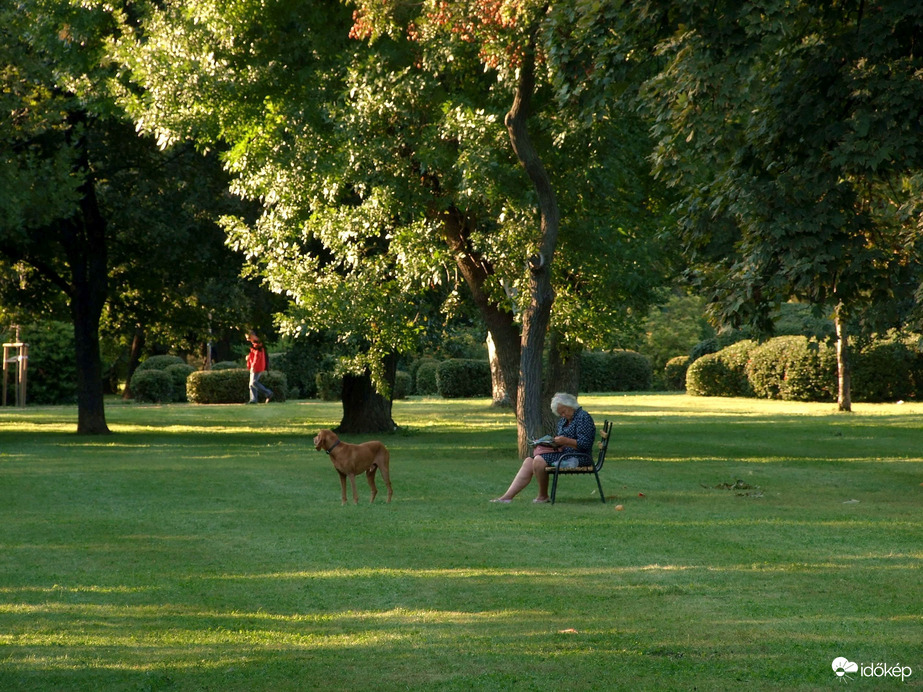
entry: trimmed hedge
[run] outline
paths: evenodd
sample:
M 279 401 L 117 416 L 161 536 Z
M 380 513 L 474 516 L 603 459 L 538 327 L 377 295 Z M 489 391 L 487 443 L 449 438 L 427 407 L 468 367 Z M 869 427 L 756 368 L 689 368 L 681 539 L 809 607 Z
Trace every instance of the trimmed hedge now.
M 439 393 L 438 377 L 437 373 L 440 365 L 440 361 L 432 358 L 421 359 L 421 361 L 416 369 L 414 392 L 419 395 L 428 396 L 433 396 Z
M 646 390 L 650 388 L 653 374 L 650 359 L 636 351 L 626 350 L 618 350 L 610 352 L 585 352 L 581 354 L 580 370 L 581 374 L 581 390 L 587 392 L 614 392 Z
M 164 372 L 170 376 L 173 389 L 172 396 L 172 400 L 178 402 L 187 402 L 186 383 L 189 375 L 197 370 L 193 367 L 185 363 L 176 363 L 165 368 Z M 134 386 L 134 379 L 131 384 Z
M 704 354 L 688 366 L 686 378 L 686 389 L 691 395 L 706 396 L 753 396 L 754 392 L 749 382 L 747 368 L 751 353 L 757 345 L 754 341 L 745 340 L 713 353 Z
M 687 373 L 691 360 L 690 356 L 677 356 L 667 361 L 664 370 L 664 384 L 667 389 L 673 391 L 681 391 L 685 389 Z
M 899 341 L 873 343 L 857 351 L 853 351 L 852 372 L 852 400 L 866 402 L 891 402 L 901 400 L 921 398 L 923 383 L 923 358 L 916 350 Z
M 135 372 L 146 371 L 151 369 L 165 371 L 170 365 L 185 364 L 185 362 L 181 357 L 172 355 L 154 355 L 147 358 L 139 364 Z M 135 385 L 132 380 L 132 387 Z
M 690 394 L 709 396 L 741 396 L 740 368 L 745 364 L 746 380 L 751 392 L 745 395 L 784 400 L 834 402 L 838 392 L 836 352 L 831 345 L 796 335 L 777 337 L 757 346 L 750 341 L 740 342 L 715 353 L 702 356 L 688 367 L 687 386 Z M 923 398 L 923 355 L 911 344 L 895 340 L 874 342 L 851 352 L 850 364 L 852 369 L 851 396 L 854 401 L 883 402 Z
M 131 380 L 132 399 L 140 402 L 159 403 L 170 402 L 174 400 L 174 388 L 173 377 L 165 370 L 153 368 L 145 370 L 137 369 Z
M 805 336 L 784 336 L 769 340 L 752 350 L 747 370 L 749 381 L 756 395 L 765 398 L 795 401 L 835 401 L 837 394 L 837 369 L 835 352 L 828 344 L 810 341 Z
M 249 399 L 249 370 L 242 368 L 221 370 L 199 371 L 191 373 L 187 380 L 187 396 L 189 401 L 198 404 L 215 404 L 246 403 Z M 273 391 L 273 401 L 284 402 L 287 394 L 287 382 L 284 374 L 276 371 L 268 371 L 261 377 L 261 382 Z
M 461 398 L 491 396 L 491 379 L 489 363 L 485 360 L 475 359 L 449 359 L 439 364 L 437 371 L 438 392 L 445 398 Z
M 412 388 L 412 377 L 410 373 L 399 369 L 396 373 L 394 386 L 393 397 L 394 400 L 402 399 L 406 399 Z

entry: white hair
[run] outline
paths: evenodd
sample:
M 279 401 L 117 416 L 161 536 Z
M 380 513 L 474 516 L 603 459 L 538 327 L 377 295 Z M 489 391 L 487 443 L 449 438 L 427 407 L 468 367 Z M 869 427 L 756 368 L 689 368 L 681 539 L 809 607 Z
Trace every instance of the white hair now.
M 556 416 L 560 416 L 559 407 L 564 406 L 576 410 L 580 407 L 576 397 L 567 393 L 560 392 L 555 394 L 552 398 L 550 406 L 552 413 Z

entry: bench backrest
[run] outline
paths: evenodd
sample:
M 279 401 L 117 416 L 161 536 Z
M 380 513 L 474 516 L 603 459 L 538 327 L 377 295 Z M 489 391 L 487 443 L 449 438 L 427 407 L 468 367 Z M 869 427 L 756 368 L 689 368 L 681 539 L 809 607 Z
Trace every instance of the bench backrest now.
M 611 435 L 611 431 L 612 425 L 611 421 L 605 420 L 601 434 L 601 438 L 598 447 L 599 450 L 595 466 L 595 470 L 599 472 L 603 466 L 605 459 Z

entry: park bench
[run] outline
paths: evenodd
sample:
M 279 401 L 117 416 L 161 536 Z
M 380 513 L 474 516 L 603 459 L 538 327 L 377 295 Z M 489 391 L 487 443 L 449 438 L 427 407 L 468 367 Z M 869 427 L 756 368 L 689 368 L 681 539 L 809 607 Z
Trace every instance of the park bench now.
M 594 475 L 599 490 L 601 502 L 605 503 L 605 496 L 600 482 L 599 473 L 604 464 L 611 432 L 612 424 L 609 420 L 605 421 L 598 446 L 598 452 L 596 460 L 592 459 L 592 454 L 575 452 L 548 466 L 548 471 L 552 476 L 550 499 L 554 505 L 559 476 L 566 475 Z M 570 466 L 561 466 L 568 461 L 575 458 L 584 465 L 574 467 Z

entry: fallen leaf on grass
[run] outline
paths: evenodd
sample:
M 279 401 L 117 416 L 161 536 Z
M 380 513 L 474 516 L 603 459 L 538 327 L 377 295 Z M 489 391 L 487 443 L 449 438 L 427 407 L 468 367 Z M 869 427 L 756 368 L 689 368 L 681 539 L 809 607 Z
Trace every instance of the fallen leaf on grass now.
M 577 630 L 572 628 L 568 628 L 568 629 L 559 630 L 559 633 L 564 634 L 577 634 L 578 632 Z

